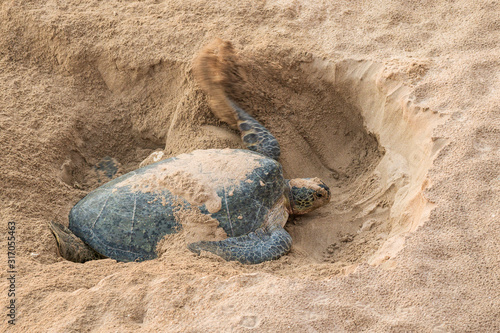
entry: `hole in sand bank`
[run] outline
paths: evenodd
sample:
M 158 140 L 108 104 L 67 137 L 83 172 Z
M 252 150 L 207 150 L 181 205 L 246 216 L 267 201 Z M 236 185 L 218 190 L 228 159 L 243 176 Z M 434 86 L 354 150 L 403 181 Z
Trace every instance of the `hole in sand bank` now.
M 391 79 L 385 74 L 383 65 L 368 61 L 343 61 L 336 64 L 328 61 L 310 60 L 281 67 L 276 72 L 268 71 L 269 75 L 262 78 L 254 77 L 249 70 L 250 81 L 255 79 L 261 91 L 272 91 L 273 96 L 270 100 L 276 112 L 270 113 L 264 110 L 256 114 L 279 139 L 282 147 L 281 161 L 287 178 L 320 176 L 330 187 L 332 192 L 332 203 L 314 212 L 297 218 L 286 226 L 293 239 L 292 256 L 307 258 L 314 262 L 334 262 L 343 265 L 366 263 L 377 265 L 384 263 L 391 268 L 390 259 L 404 246 L 404 238 L 426 220 L 432 206 L 424 197 L 423 192 L 428 185 L 427 173 L 438 151 L 445 143 L 441 140 L 432 140 L 432 129 L 443 121 L 437 114 L 416 105 L 410 100 L 411 89 L 399 82 Z M 265 94 L 257 91 L 254 105 L 258 105 Z
M 432 206 L 422 194 L 428 184 L 427 173 L 444 141 L 432 139 L 432 130 L 443 121 L 438 115 L 416 105 L 410 100 L 411 89 L 387 76 L 383 65 L 368 61 L 344 61 L 336 63 L 309 57 L 306 61 L 272 64 L 260 60 L 242 61 L 242 67 L 247 76 L 243 87 L 235 87 L 232 98 L 264 124 L 278 139 L 282 149 L 281 161 L 287 178 L 320 177 L 331 187 L 332 203 L 314 212 L 297 218 L 286 226 L 294 241 L 289 259 L 297 263 L 331 262 L 343 266 L 360 263 L 392 265 L 390 259 L 403 247 L 405 237 L 425 221 Z M 112 66 L 96 70 L 105 92 L 89 102 L 97 105 L 94 113 L 76 117 L 74 131 L 69 137 L 67 161 L 70 175 L 66 181 L 72 186 L 79 179 L 74 176 L 92 168 L 102 157 L 109 155 L 128 165 L 123 172 L 137 168 L 142 160 L 166 141 L 164 158 L 198 149 L 217 148 L 242 148 L 239 136 L 227 126 L 222 124 L 212 115 L 200 90 L 189 78 L 190 64 L 159 63 L 138 78 L 132 79 Z M 84 188 L 91 191 L 95 184 Z

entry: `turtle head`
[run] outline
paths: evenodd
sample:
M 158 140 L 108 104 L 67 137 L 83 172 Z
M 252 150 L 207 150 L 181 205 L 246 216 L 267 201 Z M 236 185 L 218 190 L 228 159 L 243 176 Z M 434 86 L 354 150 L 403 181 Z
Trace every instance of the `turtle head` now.
M 288 185 L 289 184 L 288 198 L 289 204 L 289 212 L 294 215 L 301 215 L 312 211 L 326 204 L 330 201 L 331 194 L 328 186 L 318 178 L 300 178 L 289 180 Z

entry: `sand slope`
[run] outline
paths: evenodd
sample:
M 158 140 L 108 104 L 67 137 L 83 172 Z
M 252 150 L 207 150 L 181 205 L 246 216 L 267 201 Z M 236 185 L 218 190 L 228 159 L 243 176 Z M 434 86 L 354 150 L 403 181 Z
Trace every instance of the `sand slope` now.
M 5 315 L 0 323 L 1 331 L 101 332 L 154 331 L 219 332 L 273 331 L 320 332 L 367 331 L 384 332 L 494 332 L 500 330 L 500 59 L 500 4 L 495 1 L 420 1 L 332 2 L 260 1 L 244 4 L 198 1 L 75 1 L 3 1 L 0 7 L 0 210 L 2 264 L 0 287 L 2 304 L 7 305 L 7 222 L 16 221 L 17 248 L 16 263 L 16 326 L 8 325 Z M 51 218 L 66 224 L 69 208 L 100 183 L 92 168 L 103 156 L 112 156 L 121 163 L 120 174 L 135 169 L 153 151 L 163 151 L 166 157 L 205 148 L 242 148 L 237 133 L 213 115 L 208 98 L 192 76 L 192 65 L 198 50 L 217 37 L 232 41 L 243 74 L 230 94 L 278 137 L 283 150 L 282 163 L 287 177 L 322 177 L 335 193 L 331 205 L 287 227 L 295 240 L 291 253 L 277 261 L 251 266 L 225 262 L 211 256 L 196 257 L 175 240 L 165 240 L 160 259 L 138 264 L 104 260 L 78 264 L 65 261 L 57 255 L 56 244 L 46 224 Z

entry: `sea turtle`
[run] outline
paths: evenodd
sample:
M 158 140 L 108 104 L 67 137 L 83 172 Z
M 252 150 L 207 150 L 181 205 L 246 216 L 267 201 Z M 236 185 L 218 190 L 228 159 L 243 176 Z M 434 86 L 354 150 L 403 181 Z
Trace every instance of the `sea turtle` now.
M 50 227 L 57 240 L 60 254 L 67 259 L 78 262 L 107 257 L 120 261 L 141 261 L 157 258 L 156 245 L 165 235 L 179 232 L 187 226 L 179 221 L 178 212 L 194 208 L 209 219 L 218 221 L 218 227 L 222 228 L 228 238 L 210 241 L 203 240 L 190 243 L 186 246 L 193 252 L 209 251 L 227 260 L 236 260 L 245 264 L 255 264 L 278 258 L 287 253 L 291 246 L 291 237 L 283 228 L 290 214 L 304 214 L 330 202 L 330 189 L 319 178 L 284 179 L 281 165 L 277 160 L 280 154 L 280 147 L 274 136 L 262 125 L 233 102 L 227 101 L 235 111 L 242 140 L 249 150 L 237 149 L 218 149 L 200 150 L 170 158 L 133 171 L 111 181 L 91 192 L 74 206 L 69 215 L 69 228 L 54 222 L 50 222 Z

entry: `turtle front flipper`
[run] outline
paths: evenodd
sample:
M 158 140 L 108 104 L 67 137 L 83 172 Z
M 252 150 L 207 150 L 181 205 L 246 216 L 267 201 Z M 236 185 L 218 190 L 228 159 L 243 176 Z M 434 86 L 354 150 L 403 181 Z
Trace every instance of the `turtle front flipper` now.
M 76 236 L 65 226 L 61 224 L 52 221 L 48 223 L 51 231 L 55 237 L 58 245 L 59 254 L 64 258 L 70 261 L 79 263 L 83 263 L 90 260 L 101 259 L 105 257 L 98 253 L 87 245 L 81 239 Z
M 242 139 L 247 148 L 262 154 L 275 160 L 279 159 L 280 153 L 280 147 L 278 142 L 276 139 L 265 127 L 239 107 L 232 101 L 228 99 L 228 102 L 235 111 L 237 116 L 237 124 L 241 134 Z
M 188 244 L 189 250 L 198 254 L 203 250 L 213 253 L 228 261 L 236 260 L 244 264 L 256 264 L 271 260 L 275 260 L 287 253 L 291 249 L 292 238 L 279 224 L 274 224 L 270 226 L 260 228 L 253 232 L 237 237 L 233 237 L 218 241 L 202 241 Z

